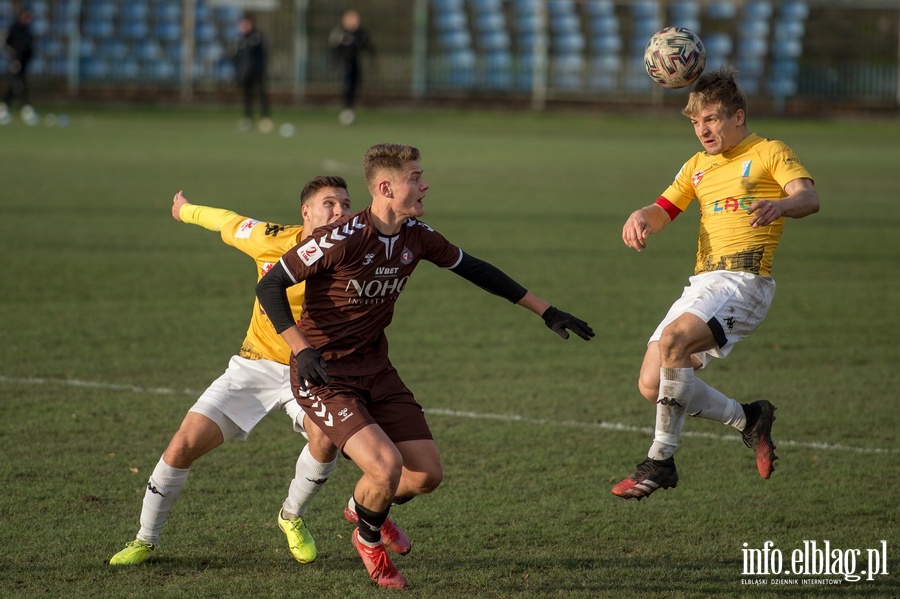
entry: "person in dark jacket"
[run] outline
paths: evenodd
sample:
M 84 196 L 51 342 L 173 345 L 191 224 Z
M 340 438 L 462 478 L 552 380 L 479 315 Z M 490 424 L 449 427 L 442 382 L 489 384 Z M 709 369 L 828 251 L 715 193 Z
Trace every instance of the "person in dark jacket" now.
M 34 37 L 30 27 L 33 17 L 31 11 L 24 9 L 18 12 L 15 22 L 10 26 L 4 38 L 2 49 L 7 59 L 7 88 L 2 97 L 0 105 L 0 124 L 5 124 L 9 122 L 10 118 L 9 110 L 14 100 L 18 99 L 22 104 L 21 115 L 26 124 L 32 125 L 37 122 L 37 115 L 30 104 L 27 81 L 27 68 L 33 54 Z
M 254 115 L 254 101 L 258 99 L 260 111 L 259 129 L 264 132 L 272 131 L 272 122 L 270 118 L 269 100 L 266 87 L 268 52 L 265 36 L 256 27 L 255 19 L 250 14 L 245 14 L 240 20 L 238 28 L 241 35 L 234 54 L 234 63 L 237 80 L 243 95 L 243 118 L 241 122 L 241 128 L 247 130 L 252 126 Z
M 351 9 L 344 12 L 342 18 L 340 26 L 334 28 L 329 37 L 329 43 L 342 67 L 343 75 L 343 109 L 339 117 L 340 122 L 345 125 L 351 125 L 355 119 L 355 108 L 358 91 L 362 76 L 361 65 L 361 56 L 364 51 L 368 51 L 374 60 L 375 50 L 368 31 L 362 27 L 359 13 L 355 10 Z

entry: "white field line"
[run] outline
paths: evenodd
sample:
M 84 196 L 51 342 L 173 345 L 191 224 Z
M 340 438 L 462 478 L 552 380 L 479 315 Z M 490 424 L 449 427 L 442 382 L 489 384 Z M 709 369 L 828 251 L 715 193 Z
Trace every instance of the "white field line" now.
M 650 427 L 641 427 L 611 422 L 591 422 L 568 420 L 552 420 L 526 417 L 513 414 L 497 414 L 463 411 L 441 408 L 425 408 L 426 413 L 431 415 L 526 424 L 530 425 L 593 430 L 605 430 L 636 433 L 648 436 L 654 435 L 654 429 Z M 160 387 L 144 387 L 132 385 L 63 379 L 49 379 L 37 377 L 17 378 L 0 375 L 0 383 L 27 385 L 52 385 L 158 395 L 174 395 L 199 396 L 201 391 L 189 389 L 176 389 Z M 778 446 L 788 446 L 827 451 L 840 451 L 867 454 L 900 454 L 900 448 L 861 447 L 821 442 L 804 442 L 778 438 L 777 442 Z M 719 435 L 710 433 L 685 431 L 680 436 L 731 442 L 741 441 L 738 435 Z

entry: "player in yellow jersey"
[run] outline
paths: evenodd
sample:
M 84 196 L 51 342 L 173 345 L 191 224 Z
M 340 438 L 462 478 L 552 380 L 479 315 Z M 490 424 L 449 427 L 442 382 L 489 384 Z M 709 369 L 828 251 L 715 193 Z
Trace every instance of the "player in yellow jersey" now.
M 621 234 L 626 245 L 642 252 L 649 236 L 661 230 L 697 199 L 701 215 L 696 265 L 688 287 L 670 309 L 649 340 L 639 377 L 639 389 L 646 399 L 656 404 L 655 438 L 647 456 L 632 475 L 615 485 L 611 491 L 619 497 L 641 499 L 659 488 L 676 487 L 678 477 L 673 457 L 686 414 L 721 422 L 741 431 L 745 444 L 755 451 L 758 471 L 763 478 L 770 478 L 776 458 L 771 432 L 775 406 L 765 400 L 741 405 L 696 377 L 694 371 L 705 366 L 712 357 L 724 358 L 736 344 L 759 326 L 770 306 L 776 285 L 770 275 L 773 257 L 787 218 L 801 218 L 819 211 L 819 198 L 810 175 L 790 148 L 782 142 L 759 137 L 747 129 L 747 100 L 735 80 L 735 71 L 729 68 L 702 74 L 691 92 L 683 114 L 689 118 L 704 149 L 685 163 L 674 181 L 656 202 L 629 215 Z
M 193 462 L 229 439 L 244 440 L 256 424 L 269 413 L 281 409 L 291 418 L 295 430 L 307 436 L 308 422 L 291 392 L 289 367 L 290 349 L 274 329 L 265 313 L 255 300 L 248 330 L 238 355 L 232 357 L 225 373 L 213 382 L 190 409 L 155 468 L 147 484 L 137 537 L 109 560 L 112 565 L 132 565 L 141 563 L 151 556 L 170 511 L 183 488 Z M 197 225 L 220 233 L 223 241 L 253 258 L 257 266 L 257 279 L 261 278 L 283 254 L 315 229 L 349 213 L 351 204 L 345 179 L 335 176 L 319 176 L 310 180 L 302 190 L 300 200 L 303 226 L 284 226 L 251 219 L 232 211 L 190 204 L 180 191 L 173 199 L 172 216 L 178 221 Z M 288 496 L 278 514 L 278 524 L 286 535 L 292 555 L 302 564 L 316 559 L 315 543 L 302 518 L 305 508 L 331 474 L 337 459 L 337 449 L 322 435 L 312 435 L 297 460 L 295 476 L 290 485 Z M 294 318 L 298 320 L 305 289 L 299 284 L 291 289 L 290 302 Z

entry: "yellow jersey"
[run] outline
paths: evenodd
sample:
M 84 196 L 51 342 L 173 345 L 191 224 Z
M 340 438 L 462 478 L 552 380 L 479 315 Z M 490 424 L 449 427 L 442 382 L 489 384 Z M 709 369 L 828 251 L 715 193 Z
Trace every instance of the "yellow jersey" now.
M 751 133 L 738 146 L 715 156 L 700 151 L 684 164 L 673 182 L 657 201 L 673 218 L 686 209 L 694 199 L 698 200 L 701 213 L 697 255 L 694 274 L 717 270 L 741 271 L 766 276 L 770 274 L 774 253 L 783 232 L 785 217 L 780 218 L 768 226 L 753 229 L 749 224 L 752 217 L 746 210 L 758 200 L 778 201 L 787 196 L 783 189 L 790 181 L 800 178 L 813 179 L 793 151 L 782 142 L 763 138 Z
M 202 226 L 210 230 L 220 232 L 223 241 L 253 258 L 256 264 L 258 280 L 278 261 L 285 252 L 298 244 L 302 238 L 303 227 L 299 225 L 286 226 L 259 221 L 238 214 L 232 211 L 190 204 L 185 204 L 180 208 L 179 215 L 183 222 Z M 249 327 L 239 353 L 241 357 L 254 360 L 265 359 L 288 365 L 290 357 L 290 350 L 287 344 L 275 330 L 268 317 L 259 304 L 259 299 L 255 299 Z M 295 320 L 299 320 L 305 293 L 305 284 L 301 283 L 286 289 Z

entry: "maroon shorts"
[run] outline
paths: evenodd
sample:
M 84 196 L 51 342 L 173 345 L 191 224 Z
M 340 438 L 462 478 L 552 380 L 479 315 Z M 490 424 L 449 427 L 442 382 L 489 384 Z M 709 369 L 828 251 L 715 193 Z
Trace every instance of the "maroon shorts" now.
M 354 433 L 371 424 L 377 424 L 395 444 L 402 441 L 434 439 L 427 424 L 422 407 L 416 402 L 412 392 L 406 387 L 393 366 L 382 372 L 363 376 L 333 376 L 327 386 L 310 387 L 309 396 L 294 391 L 299 403 L 309 417 L 340 450 L 344 445 Z

